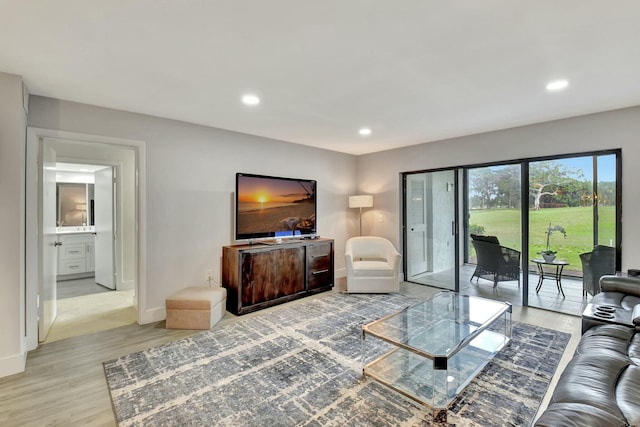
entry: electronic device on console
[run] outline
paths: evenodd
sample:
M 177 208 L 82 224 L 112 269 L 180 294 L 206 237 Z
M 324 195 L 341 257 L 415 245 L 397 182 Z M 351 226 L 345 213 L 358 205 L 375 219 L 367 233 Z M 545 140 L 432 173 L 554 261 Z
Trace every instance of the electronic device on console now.
M 240 173 L 236 173 L 235 207 L 235 241 L 247 241 L 251 243 L 280 244 L 286 239 L 316 238 L 316 216 L 317 208 L 315 180 L 280 177 Z

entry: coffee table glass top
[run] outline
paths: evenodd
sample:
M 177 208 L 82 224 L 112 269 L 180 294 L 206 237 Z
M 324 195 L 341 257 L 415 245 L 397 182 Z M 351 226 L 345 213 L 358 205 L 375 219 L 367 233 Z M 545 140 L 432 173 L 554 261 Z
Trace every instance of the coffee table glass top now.
M 422 302 L 363 326 L 362 345 L 363 374 L 385 385 L 404 396 L 432 408 L 434 419 L 446 418 L 447 408 L 455 398 L 494 356 L 510 341 L 511 331 L 510 304 L 467 295 L 461 295 L 445 290 Z M 367 337 L 376 338 L 369 344 L 364 344 L 370 341 Z M 499 324 L 498 319 L 504 319 L 504 325 Z M 504 333 L 498 332 L 504 326 Z
M 373 335 L 397 346 L 405 348 L 428 358 L 442 357 L 449 358 L 511 308 L 510 304 L 467 295 L 461 295 L 451 292 L 441 292 L 433 297 L 389 316 L 382 318 L 363 327 L 365 333 Z

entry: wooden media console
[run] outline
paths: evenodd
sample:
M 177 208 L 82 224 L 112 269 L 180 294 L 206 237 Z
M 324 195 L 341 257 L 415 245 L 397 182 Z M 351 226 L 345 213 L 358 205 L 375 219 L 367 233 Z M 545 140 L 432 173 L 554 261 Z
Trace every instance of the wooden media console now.
M 238 315 L 247 313 L 330 289 L 334 286 L 334 241 L 330 239 L 319 239 L 288 241 L 276 245 L 268 244 L 251 244 L 227 246 L 223 247 L 222 284 L 227 290 L 227 310 Z

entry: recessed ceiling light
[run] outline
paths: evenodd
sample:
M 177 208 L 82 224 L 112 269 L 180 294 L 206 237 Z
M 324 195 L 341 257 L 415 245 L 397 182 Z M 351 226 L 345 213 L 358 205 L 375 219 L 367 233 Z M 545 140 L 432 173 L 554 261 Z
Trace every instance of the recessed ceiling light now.
M 359 130 L 359 134 L 363 136 L 367 136 L 371 134 L 371 129 L 367 128 L 362 128 Z
M 258 105 L 260 102 L 259 96 L 248 94 L 242 97 L 242 102 L 247 105 L 253 106 Z
M 557 91 L 565 89 L 568 85 L 570 83 L 566 80 L 558 80 L 550 82 L 546 85 L 546 89 L 549 91 Z

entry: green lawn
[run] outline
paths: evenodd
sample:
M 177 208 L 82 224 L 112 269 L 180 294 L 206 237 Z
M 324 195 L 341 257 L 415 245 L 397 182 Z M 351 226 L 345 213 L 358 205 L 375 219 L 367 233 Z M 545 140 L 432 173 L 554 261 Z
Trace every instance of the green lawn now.
M 560 232 L 554 232 L 550 238 L 550 249 L 557 251 L 557 258 L 567 260 L 571 265 L 569 271 L 581 271 L 579 253 L 592 251 L 593 245 L 593 211 L 591 207 L 569 207 L 565 208 L 542 209 L 537 211 L 531 210 L 529 214 L 530 229 L 529 240 L 530 245 L 529 250 L 531 259 L 546 246 L 546 231 L 550 222 L 552 226 L 559 225 L 564 227 L 567 233 L 566 239 Z M 469 224 L 476 224 L 485 227 L 484 234 L 497 236 L 503 246 L 521 250 L 520 235 L 520 211 L 513 209 L 491 209 L 487 210 L 471 210 Z M 606 245 L 615 244 L 615 207 L 599 207 L 600 220 L 599 235 L 599 243 Z

